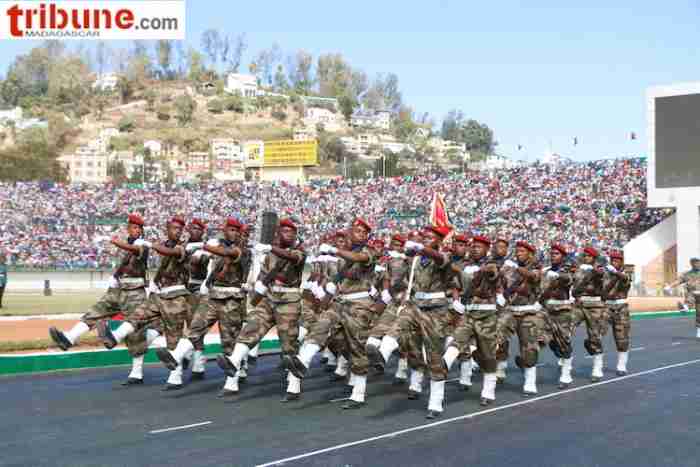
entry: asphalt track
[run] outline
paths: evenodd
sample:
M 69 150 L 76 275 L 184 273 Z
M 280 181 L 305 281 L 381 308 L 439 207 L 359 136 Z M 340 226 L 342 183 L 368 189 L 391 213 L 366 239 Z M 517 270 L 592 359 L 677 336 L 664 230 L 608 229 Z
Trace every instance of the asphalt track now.
M 592 360 L 583 356 L 583 328 L 579 328 L 574 365 L 575 386 L 563 392 L 556 388 L 558 369 L 553 355 L 545 350 L 540 360 L 537 398 L 523 398 L 520 393 L 522 375 L 511 365 L 505 385 L 498 387 L 496 403 L 485 410 L 477 404 L 481 378 L 478 373 L 471 393 L 460 392 L 455 382 L 447 384 L 445 413 L 435 424 L 425 420 L 427 393 L 421 401 L 407 401 L 404 387 L 392 386 L 390 376 L 369 378 L 367 407 L 349 413 L 341 411 L 339 402 L 329 402 L 340 387 L 332 384 L 318 367 L 305 382 L 303 400 L 290 404 L 278 403 L 282 391 L 277 356 L 262 357 L 237 398 L 224 401 L 214 398 L 222 383 L 222 372 L 210 362 L 206 381 L 190 384 L 180 392 L 160 392 L 167 371 L 157 366 L 146 367 L 146 385 L 125 389 L 118 385 L 127 373 L 124 368 L 86 370 L 56 374 L 0 378 L 1 421 L 0 426 L 0 465 L 61 466 L 211 466 L 215 465 L 372 466 L 461 466 L 465 465 L 550 466 L 697 466 L 700 462 L 700 341 L 695 340 L 693 323 L 687 317 L 633 321 L 633 341 L 628 376 L 620 378 L 614 375 L 615 354 L 610 336 L 606 339 L 606 373 L 603 382 L 591 385 L 589 377 Z

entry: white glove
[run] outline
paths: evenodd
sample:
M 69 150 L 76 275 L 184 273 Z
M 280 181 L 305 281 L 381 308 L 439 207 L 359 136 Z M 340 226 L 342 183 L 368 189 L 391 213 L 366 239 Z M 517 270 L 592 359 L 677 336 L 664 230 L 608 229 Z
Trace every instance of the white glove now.
M 203 247 L 204 243 L 202 242 L 194 242 L 192 243 L 188 243 L 185 248 L 186 252 L 188 252 L 197 251 Z
M 665 285 L 663 290 L 668 293 L 670 294 L 672 291 L 672 287 L 671 289 L 670 285 Z
M 338 250 L 337 249 L 337 248 L 330 245 L 323 243 L 325 244 L 320 245 L 319 250 L 320 253 L 325 254 L 336 254 Z
M 469 266 L 467 266 L 464 268 L 464 272 L 471 275 L 471 274 L 475 274 L 480 269 L 479 266 L 473 265 Z
M 587 264 L 583 264 L 579 266 L 579 270 L 580 269 L 584 271 L 589 271 L 594 269 L 592 265 Z
M 606 268 L 609 272 L 616 273 L 617 271 L 617 270 L 613 265 L 609 264 L 606 267 Z
M 555 279 L 559 277 L 559 273 L 558 273 L 555 271 L 550 270 L 546 272 L 546 277 L 550 279 Z
M 424 249 L 424 245 L 420 243 L 411 241 L 407 241 L 405 244 L 405 249 L 408 250 L 422 251 Z
M 259 294 L 260 295 L 264 295 L 267 293 L 268 289 L 261 281 L 256 281 L 254 288 L 255 292 Z
M 390 250 L 388 253 L 389 256 L 395 259 L 404 259 L 406 258 L 405 254 L 398 252 L 399 251 Z
M 247 292 L 250 290 L 250 285 L 246 283 L 245 283 L 241 285 L 241 289 Z
M 497 294 L 496 301 L 499 306 L 504 306 L 506 305 L 506 301 L 504 295 L 502 294 Z
M 385 305 L 389 305 L 392 302 L 393 298 L 387 289 L 384 289 L 381 294 L 381 299 Z
M 317 257 L 315 256 L 310 256 L 312 255 L 308 256 L 307 257 L 305 263 L 308 264 L 313 264 L 315 261 L 316 263 Z
M 337 291 L 337 287 L 335 283 L 331 282 L 328 282 L 325 287 L 325 289 L 329 294 L 334 295 L 335 295 Z
M 452 303 L 452 309 L 458 313 L 463 315 L 466 309 L 465 305 L 463 304 L 458 300 L 454 300 Z
M 322 300 L 325 298 L 326 294 L 325 290 L 317 284 L 312 290 L 312 291 L 314 295 L 318 300 Z
M 206 242 L 206 245 L 211 246 L 219 246 L 219 242 L 220 243 L 218 239 L 211 239 Z
M 209 289 L 206 284 L 206 281 L 202 283 L 200 287 L 200 294 L 203 295 L 208 295 L 209 291 Z
M 369 292 L 369 294 L 371 297 L 375 297 L 377 295 L 378 291 L 374 286 L 372 286 Z
M 270 252 L 272 248 L 272 246 L 267 244 L 256 244 L 254 248 L 257 253 L 261 254 L 265 254 Z
M 150 281 L 149 283 L 148 290 L 149 293 L 158 293 L 160 289 L 159 288 L 155 283 L 154 281 Z
M 377 272 L 382 272 L 386 271 L 386 268 L 382 266 L 376 265 L 374 271 Z
M 108 282 L 108 288 L 119 288 L 119 284 L 117 280 L 117 279 L 112 276 L 111 276 Z
M 313 290 L 314 286 L 317 283 L 309 281 L 304 281 L 301 286 L 302 290 Z
M 518 264 L 511 260 L 506 260 L 504 263 L 504 267 L 518 268 Z
M 135 246 L 144 246 L 148 248 L 152 248 L 152 243 L 146 240 L 140 238 L 134 241 L 134 243 Z

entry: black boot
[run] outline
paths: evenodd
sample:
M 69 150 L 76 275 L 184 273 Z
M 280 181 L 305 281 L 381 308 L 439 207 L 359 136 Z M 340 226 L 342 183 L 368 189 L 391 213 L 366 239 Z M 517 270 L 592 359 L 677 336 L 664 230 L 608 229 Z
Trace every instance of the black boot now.
M 66 351 L 73 346 L 73 345 L 63 332 L 52 326 L 49 329 L 49 333 L 51 338 L 56 344 L 60 348 L 64 351 Z
M 156 355 L 158 358 L 164 365 L 168 370 L 172 371 L 177 368 L 178 364 L 175 358 L 173 357 L 171 352 L 166 348 L 157 348 L 156 351 Z

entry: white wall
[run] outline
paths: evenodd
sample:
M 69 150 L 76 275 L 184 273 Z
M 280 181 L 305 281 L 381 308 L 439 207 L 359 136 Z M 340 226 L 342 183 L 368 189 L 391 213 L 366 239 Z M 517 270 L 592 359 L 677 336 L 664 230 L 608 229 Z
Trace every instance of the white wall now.
M 634 282 L 639 283 L 642 276 L 641 272 L 648 264 L 677 243 L 676 230 L 676 214 L 674 214 L 652 228 L 631 240 L 624 248 L 625 263 L 634 265 L 636 273 Z

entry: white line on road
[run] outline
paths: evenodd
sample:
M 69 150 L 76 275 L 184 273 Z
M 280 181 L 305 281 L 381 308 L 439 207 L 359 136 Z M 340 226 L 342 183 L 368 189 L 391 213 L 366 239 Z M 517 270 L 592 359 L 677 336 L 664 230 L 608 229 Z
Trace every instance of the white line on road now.
M 636 351 L 645 350 L 645 347 L 636 347 L 638 348 L 633 348 L 629 350 L 631 351 Z
M 384 439 L 390 438 L 409 433 L 436 427 L 457 421 L 465 420 L 475 418 L 479 416 L 497 412 L 507 409 L 521 406 L 571 393 L 618 382 L 670 369 L 682 367 L 694 364 L 700 363 L 700 359 L 696 359 L 688 361 L 656 368 L 596 383 L 589 384 L 584 386 L 567 389 L 526 400 L 484 410 L 477 412 L 422 425 L 348 443 L 341 444 L 318 450 L 258 465 L 257 467 L 268 467 L 282 464 L 293 461 L 307 458 L 351 447 L 365 444 Z
M 193 424 L 174 427 L 168 428 L 149 431 L 149 434 L 155 434 L 167 432 L 174 431 L 182 430 L 196 427 L 208 425 L 212 423 L 212 421 L 207 421 Z
M 670 345 L 675 346 L 680 345 L 683 343 L 681 342 L 674 342 Z

